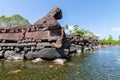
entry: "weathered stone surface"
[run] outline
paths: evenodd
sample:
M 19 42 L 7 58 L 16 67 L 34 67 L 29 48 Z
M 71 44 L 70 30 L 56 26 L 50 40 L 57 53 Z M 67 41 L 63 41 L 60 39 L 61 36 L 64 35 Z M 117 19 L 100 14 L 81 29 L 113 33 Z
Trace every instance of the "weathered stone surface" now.
M 60 8 L 56 7 L 55 7 L 46 15 L 49 16 L 53 17 L 57 20 L 62 18 L 62 12 Z
M 34 59 L 33 53 L 34 54 L 36 53 L 32 51 L 29 51 L 29 52 L 25 54 L 25 58 L 29 59 L 30 60 Z
M 61 28 L 60 24 L 57 22 L 57 20 L 62 18 L 62 13 L 61 9 L 58 8 L 56 7 L 52 9 L 46 16 L 34 23 L 36 25 L 40 25 L 41 23 L 41 26 L 45 27 L 47 29 L 54 29 Z
M 71 47 L 70 45 L 70 52 L 72 53 L 76 53 L 74 52 L 78 53 L 82 52 L 82 53 L 86 51 L 93 51 L 94 50 L 94 46 L 98 46 L 99 43 L 97 39 L 90 37 L 84 37 L 80 35 L 76 35 L 70 36 L 72 35 L 67 35 L 67 38 L 70 43 Z
M 64 51 L 63 49 L 47 48 L 45 48 L 39 51 L 31 51 L 26 54 L 25 55 L 26 58 L 28 59 L 41 58 L 53 59 L 65 56 Z
M 24 58 L 24 51 L 18 53 L 14 51 L 7 51 L 4 53 L 4 57 L 9 60 L 23 60 Z
M 57 21 L 57 20 L 62 18 L 62 12 L 60 8 L 55 7 L 44 17 L 36 22 L 32 25 L 16 26 L 5 28 L 0 28 L 0 44 L 1 50 L 5 50 L 4 57 L 7 59 L 24 59 L 24 57 L 28 59 L 43 58 L 51 59 L 55 59 L 61 57 L 67 57 L 65 56 L 69 54 L 69 46 L 70 46 L 67 40 L 66 35 L 63 28 L 61 26 Z M 18 51 L 20 51 L 23 50 L 25 51 L 24 53 L 20 52 L 18 54 Z M 2 57 L 2 53 L 1 51 L 1 55 Z M 26 52 L 26 55 L 25 53 Z

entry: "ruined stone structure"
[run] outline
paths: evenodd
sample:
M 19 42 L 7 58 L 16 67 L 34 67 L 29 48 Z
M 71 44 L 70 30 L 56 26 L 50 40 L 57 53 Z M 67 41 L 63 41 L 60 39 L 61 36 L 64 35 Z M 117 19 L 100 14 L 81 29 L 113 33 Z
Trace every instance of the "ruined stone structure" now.
M 67 35 L 67 38 L 69 42 L 70 46 L 70 52 L 72 53 L 83 52 L 88 50 L 89 51 L 94 50 L 99 44 L 98 40 L 94 38 L 90 37 L 84 37 L 80 35 L 72 35 L 74 36 L 70 35 Z
M 28 59 L 41 58 L 45 58 L 52 59 L 60 57 L 66 57 L 69 53 L 69 45 L 65 34 L 64 31 L 61 26 L 57 21 L 57 20 L 62 18 L 62 10 L 56 7 L 52 9 L 46 16 L 34 23 L 34 25 L 30 25 L 18 26 L 12 27 L 10 26 L 6 28 L 0 28 L 0 57 L 5 57 L 7 59 L 24 59 L 24 58 Z

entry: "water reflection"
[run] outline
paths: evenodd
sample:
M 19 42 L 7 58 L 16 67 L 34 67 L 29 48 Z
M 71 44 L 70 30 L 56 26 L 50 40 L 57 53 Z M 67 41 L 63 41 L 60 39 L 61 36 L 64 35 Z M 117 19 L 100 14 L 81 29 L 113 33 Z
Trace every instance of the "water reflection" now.
M 79 55 L 74 56 L 71 61 L 65 63 L 65 65 L 57 65 L 50 61 L 46 61 L 38 63 L 35 64 L 30 61 L 18 61 L 20 62 L 13 61 L 9 62 L 2 60 L 0 62 L 0 78 L 3 80 L 119 80 L 120 78 L 120 47 L 118 46 L 112 46 L 104 48 L 103 48 L 96 51 L 92 53 L 87 53 Z

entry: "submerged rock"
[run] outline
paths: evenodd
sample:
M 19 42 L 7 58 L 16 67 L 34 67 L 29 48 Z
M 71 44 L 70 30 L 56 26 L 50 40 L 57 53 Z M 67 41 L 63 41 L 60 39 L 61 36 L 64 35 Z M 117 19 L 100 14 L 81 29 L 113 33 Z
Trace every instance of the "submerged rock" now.
M 64 62 L 68 61 L 65 59 L 60 58 L 58 59 L 53 60 L 54 63 L 57 64 L 64 65 Z
M 44 60 L 41 58 L 37 58 L 31 61 L 34 63 L 41 62 Z
M 16 70 L 8 72 L 8 74 L 16 74 L 21 72 L 23 70 L 19 69 L 17 70 Z
M 81 53 L 82 52 L 79 48 L 79 50 L 77 50 L 77 53 Z

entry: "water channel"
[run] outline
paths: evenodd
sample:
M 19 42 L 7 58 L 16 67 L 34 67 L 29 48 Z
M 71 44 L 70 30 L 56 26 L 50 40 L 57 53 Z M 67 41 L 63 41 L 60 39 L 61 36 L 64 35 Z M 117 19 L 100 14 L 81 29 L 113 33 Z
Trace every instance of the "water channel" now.
M 101 48 L 91 53 L 86 53 L 79 55 L 73 56 L 71 60 L 71 61 L 65 63 L 65 65 L 60 65 L 54 64 L 54 63 L 50 61 L 46 61 L 38 63 L 32 63 L 32 62 L 27 60 L 21 61 L 7 61 L 1 60 L 0 63 L 0 80 L 120 80 L 120 46 L 108 46 L 110 47 Z

